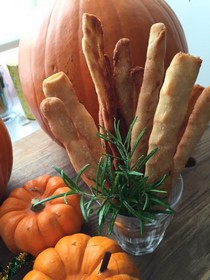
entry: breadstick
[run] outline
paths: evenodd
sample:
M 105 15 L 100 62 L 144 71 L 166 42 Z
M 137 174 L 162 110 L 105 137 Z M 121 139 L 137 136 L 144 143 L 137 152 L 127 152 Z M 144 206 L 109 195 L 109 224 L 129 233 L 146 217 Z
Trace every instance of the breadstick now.
M 144 68 L 139 66 L 137 66 L 131 69 L 131 75 L 133 82 L 133 93 L 132 97 L 133 103 L 133 108 L 135 108 L 135 112 L 136 112 L 137 105 L 139 96 L 140 90 L 142 84 L 144 71 Z M 134 115 L 135 118 L 135 113 Z
M 134 125 L 131 137 L 131 147 L 132 147 L 136 139 L 143 129 L 146 128 L 145 134 L 144 135 L 136 149 L 133 155 L 133 163 L 142 155 L 146 155 L 148 147 L 148 140 L 152 129 L 153 119 L 157 105 L 158 101 L 159 93 L 160 88 L 162 84 L 164 76 L 164 65 L 166 45 L 166 30 L 165 25 L 161 23 L 156 24 L 152 25 L 148 44 L 147 54 L 142 84 L 136 110 L 137 121 Z
M 183 122 L 179 131 L 178 140 L 178 144 L 184 132 L 188 121 L 193 109 L 196 102 L 200 95 L 204 89 L 204 87 L 197 84 L 195 85 L 194 85 L 191 93 L 188 105 L 187 113 L 186 114 Z
M 135 87 L 134 81 L 131 73 L 132 65 L 130 50 L 130 39 L 123 38 L 118 41 L 115 47 L 113 55 L 113 79 L 114 85 L 119 107 L 120 114 L 123 118 L 125 122 L 126 126 L 126 132 L 129 127 L 135 116 L 136 104 L 134 103 L 137 98 L 137 93 Z
M 187 108 L 189 97 L 198 74 L 201 63 L 201 59 L 187 54 L 181 53 L 175 55 L 168 69 L 167 70 L 163 85 L 160 92 L 160 96 L 157 108 L 155 114 L 153 128 L 149 140 L 149 148 L 148 152 L 151 152 L 154 148 L 158 148 L 158 150 L 154 156 L 147 162 L 145 174 L 149 177 L 149 181 L 153 182 L 161 177 L 165 174 L 169 174 L 170 175 L 173 169 L 173 157 L 176 152 L 178 132 L 185 116 Z
M 98 130 L 92 117 L 83 105 L 80 103 L 71 83 L 67 75 L 63 72 L 59 72 L 54 74 L 43 81 L 43 90 L 46 97 L 57 97 L 62 100 L 65 106 L 67 112 L 69 116 L 73 122 L 78 134 L 78 136 L 81 140 L 85 141 L 88 146 L 94 153 L 98 154 L 98 151 L 104 152 L 102 148 L 101 142 L 98 136 L 97 137 Z
M 64 146 L 66 150 L 70 160 L 76 172 L 78 172 L 84 165 L 89 164 L 91 165 L 85 170 L 86 171 L 82 174 L 82 178 L 87 185 L 92 186 L 94 184 L 92 180 L 95 179 L 97 168 L 97 164 L 99 159 L 101 155 L 99 151 L 97 158 L 96 154 L 93 154 L 84 141 L 79 138 L 73 122 L 67 113 L 66 108 L 63 102 L 59 98 L 55 97 L 48 97 L 41 102 L 40 107 L 42 113 L 47 120 L 50 128 L 53 134 Z M 88 137 L 86 140 L 88 141 Z
M 178 145 L 177 150 L 174 157 L 174 171 L 175 175 L 179 174 L 184 167 L 191 153 L 200 139 L 206 128 L 210 119 L 210 87 L 206 87 L 208 88 L 205 88 L 195 104 L 195 105 L 191 114 L 184 133 Z
M 95 16 L 87 14 L 83 14 L 83 22 L 82 26 L 83 32 L 82 47 L 85 58 L 93 81 L 95 86 L 96 92 L 98 97 L 100 118 L 102 118 L 102 124 L 108 131 L 112 133 L 114 132 L 113 123 L 116 116 L 116 104 L 112 82 L 112 76 L 109 70 L 109 66 L 107 64 L 107 60 L 104 55 L 103 34 L 101 23 Z

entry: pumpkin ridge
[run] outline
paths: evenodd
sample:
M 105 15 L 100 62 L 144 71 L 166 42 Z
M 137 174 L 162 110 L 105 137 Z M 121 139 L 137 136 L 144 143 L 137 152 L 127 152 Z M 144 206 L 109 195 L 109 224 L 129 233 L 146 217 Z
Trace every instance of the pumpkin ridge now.
M 53 241 L 54 245 L 63 235 L 64 237 L 64 232 L 61 225 L 55 217 L 55 213 L 50 210 L 52 210 L 50 206 L 46 207 L 46 208 L 45 212 L 41 213 L 41 212 L 37 214 L 39 215 L 36 221 L 38 230 L 39 230 L 39 234 L 45 244 L 49 244 L 49 236 L 50 231 L 49 229 L 46 233 L 42 230 L 46 227 L 46 224 L 49 224 L 51 228 L 53 223 L 57 224 L 53 226 L 53 230 L 55 231 L 56 228 L 56 234 L 54 233 L 52 237 L 53 237 L 54 243 Z M 44 215 L 44 223 L 43 221 L 41 225 L 41 219 Z M 57 236 L 55 239 L 54 236 Z M 47 220 L 46 218 L 47 216 Z M 51 238 L 50 240 L 52 240 Z M 47 245 L 49 246 L 51 245 Z
M 109 239 L 108 241 L 106 240 L 105 240 L 99 236 L 95 237 L 92 237 L 89 241 L 86 247 L 83 258 L 85 264 L 87 259 L 89 259 L 88 257 L 90 253 L 87 251 L 93 251 L 94 246 L 96 248 L 94 251 L 95 254 L 93 255 L 92 253 L 91 257 L 94 258 L 94 266 L 90 267 L 85 267 L 86 270 L 87 269 L 93 271 L 99 266 L 103 258 L 105 251 L 108 251 L 112 253 L 118 248 L 120 251 L 121 249 L 113 240 Z M 84 268 L 84 267 L 82 267 L 82 271 L 86 274 L 87 274 L 91 273 L 89 271 L 85 271 Z M 97 249 L 98 248 L 100 248 L 104 248 L 100 250 L 99 255 Z
M 15 254 L 19 252 L 18 251 L 16 247 L 15 232 L 16 232 L 17 224 L 18 223 L 25 217 L 25 213 L 22 213 L 22 211 L 13 211 L 3 214 L 4 215 L 0 217 L 0 235 L 2 239 L 5 243 L 9 249 L 9 250 Z M 5 233 L 10 229 L 13 233 L 14 231 L 14 235 L 9 235 Z M 15 222 L 17 221 L 17 223 L 9 222 L 11 221 L 11 219 L 10 217 L 14 218 L 15 216 Z M 5 227 L 5 224 L 7 224 L 7 227 Z M 19 215 L 19 216 L 17 219 L 17 215 Z M 14 219 L 13 220 L 14 222 Z
M 77 261 L 79 261 L 79 267 L 77 267 L 78 271 L 74 271 L 74 273 L 79 273 L 79 269 L 81 269 L 81 273 L 83 273 L 81 266 L 81 262 L 82 264 L 84 260 L 84 254 L 85 250 L 90 238 L 89 236 L 82 233 L 78 233 L 78 234 L 69 235 L 64 237 L 60 240 L 58 242 L 55 247 L 55 248 L 59 255 L 62 261 L 63 262 L 64 262 L 63 259 L 64 252 L 63 252 L 62 248 L 65 247 L 63 244 L 67 243 L 69 247 L 69 253 L 72 249 L 71 250 L 71 246 L 75 246 L 77 251 L 79 250 L 83 250 L 79 255 L 81 259 Z M 67 276 L 69 273 L 69 272 L 67 264 L 64 264 L 64 266 L 66 274 Z M 77 239 L 79 239 L 79 243 L 78 241 Z M 75 237 L 78 236 L 78 238 Z
M 37 220 L 36 215 L 31 215 L 23 217 L 19 222 L 16 227 L 15 236 L 15 242 L 20 251 L 28 252 L 29 245 L 30 247 L 30 252 L 33 256 L 37 255 L 37 252 L 41 252 L 39 251 L 43 249 L 41 248 L 45 248 L 45 244 L 40 232 L 39 228 L 37 224 Z M 23 240 L 24 237 L 24 242 Z
M 65 278 L 63 279 L 66 279 L 67 275 L 65 270 L 63 262 L 55 248 L 56 247 L 50 247 L 41 252 L 37 257 L 37 261 L 34 264 L 34 270 L 35 270 L 42 273 L 43 275 L 48 277 L 52 280 L 60 280 L 65 274 Z M 55 271 L 54 269 L 56 266 L 57 265 L 53 262 L 56 262 L 57 259 L 59 262 L 59 266 L 57 270 Z M 47 269 L 49 265 L 51 265 L 52 263 L 53 267 L 50 271 L 50 269 Z M 60 266 L 61 263 L 62 269 Z M 55 276 L 54 272 L 55 273 L 57 274 Z

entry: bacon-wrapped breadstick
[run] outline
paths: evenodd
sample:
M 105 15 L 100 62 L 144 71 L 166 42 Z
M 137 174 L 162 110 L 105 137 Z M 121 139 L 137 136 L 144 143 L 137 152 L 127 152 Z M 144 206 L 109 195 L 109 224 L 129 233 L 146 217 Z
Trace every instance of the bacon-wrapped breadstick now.
M 173 170 L 173 159 L 177 145 L 178 132 L 183 121 L 186 113 L 190 94 L 197 77 L 201 63 L 201 59 L 181 52 L 175 55 L 168 69 L 167 70 L 163 85 L 160 92 L 160 96 L 157 108 L 155 113 L 153 127 L 149 140 L 149 148 L 148 152 L 150 152 L 157 146 L 158 150 L 154 156 L 147 162 L 145 174 L 149 177 L 150 183 L 160 178 L 165 174 L 170 174 Z
M 143 79 L 137 106 L 135 115 L 137 116 L 137 120 L 133 128 L 131 138 L 131 147 L 132 147 L 136 139 L 143 129 L 146 128 L 145 133 L 138 146 L 137 146 L 133 155 L 133 163 L 141 156 L 147 154 L 148 145 L 148 141 L 152 128 L 153 123 L 153 119 L 157 105 L 159 96 L 159 91 L 163 81 L 164 75 L 164 65 L 166 46 L 166 29 L 164 23 L 158 23 L 153 25 L 152 25 L 148 44 L 146 61 L 145 66 Z

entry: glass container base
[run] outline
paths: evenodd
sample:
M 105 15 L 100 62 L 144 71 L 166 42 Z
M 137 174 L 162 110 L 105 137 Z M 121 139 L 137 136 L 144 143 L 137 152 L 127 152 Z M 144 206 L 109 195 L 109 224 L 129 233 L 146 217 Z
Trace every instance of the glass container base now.
M 158 246 L 162 240 L 164 236 L 166 230 L 170 223 L 173 218 L 173 214 L 157 214 L 156 219 L 151 221 L 151 222 L 144 225 L 144 230 L 142 235 L 141 232 L 141 227 L 140 222 L 137 218 L 120 215 L 117 216 L 113 230 L 114 232 L 114 238 L 122 248 L 125 251 L 133 255 L 141 255 L 154 252 L 154 251 Z M 183 191 L 183 181 L 181 175 L 178 179 L 177 184 L 173 188 L 170 195 L 169 200 L 172 209 L 176 210 L 181 198 Z

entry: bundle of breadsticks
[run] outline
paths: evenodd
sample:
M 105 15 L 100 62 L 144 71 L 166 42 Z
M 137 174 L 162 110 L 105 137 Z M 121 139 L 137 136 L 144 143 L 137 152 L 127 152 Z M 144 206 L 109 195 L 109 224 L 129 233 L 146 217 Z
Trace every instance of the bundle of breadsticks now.
M 145 129 L 144 135 L 135 150 L 133 157 L 133 163 L 141 156 L 145 156 L 157 146 L 157 151 L 146 164 L 144 172 L 150 182 L 154 182 L 165 174 L 169 174 L 166 185 L 171 186 L 184 167 L 194 148 L 204 132 L 210 119 L 210 87 L 205 88 L 195 83 L 202 62 L 200 58 L 181 52 L 175 55 L 166 71 L 164 64 L 166 53 L 166 41 L 167 31 L 164 23 L 156 23 L 151 27 L 145 65 L 133 67 L 130 50 L 130 39 L 123 38 L 118 41 L 113 52 L 112 61 L 104 52 L 103 32 L 101 21 L 94 16 L 89 14 L 84 14 L 82 20 L 83 35 L 82 44 L 83 51 L 91 77 L 94 83 L 99 105 L 99 124 L 96 124 L 88 111 L 79 101 L 69 78 L 62 72 L 57 73 L 44 80 L 43 87 L 45 98 L 40 105 L 41 111 L 47 122 L 53 134 L 64 146 L 71 162 L 77 172 L 86 164 L 90 165 L 81 176 L 88 186 L 93 186 L 99 158 L 108 152 L 116 155 L 116 149 L 113 144 L 106 145 L 96 134 L 102 127 L 114 134 L 114 119 L 120 119 L 122 135 L 125 135 L 133 119 L 137 117 L 131 136 L 131 148 L 141 131 Z

